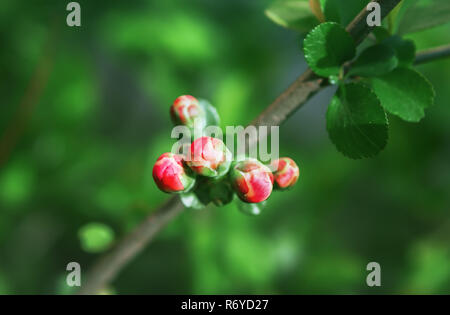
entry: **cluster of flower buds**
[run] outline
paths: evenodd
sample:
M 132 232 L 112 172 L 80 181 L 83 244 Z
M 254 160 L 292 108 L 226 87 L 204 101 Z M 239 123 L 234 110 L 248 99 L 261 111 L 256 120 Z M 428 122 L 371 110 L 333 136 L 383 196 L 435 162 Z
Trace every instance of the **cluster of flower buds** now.
M 196 198 L 204 205 L 211 202 L 219 206 L 232 202 L 236 194 L 244 203 L 259 203 L 268 199 L 273 190 L 283 190 L 293 186 L 297 182 L 299 175 L 299 168 L 291 158 L 281 158 L 274 161 L 269 165 L 265 165 L 256 159 L 248 158 L 234 162 L 232 154 L 225 144 L 220 139 L 203 136 L 193 140 L 187 153 L 183 154 L 165 153 L 158 158 L 153 168 L 153 178 L 159 189 L 168 193 L 194 193 Z M 206 116 L 206 110 L 194 96 L 184 95 L 176 99 L 170 109 L 170 113 L 173 121 L 177 125 L 183 125 L 192 128 L 194 120 L 201 122 L 204 128 L 208 123 Z

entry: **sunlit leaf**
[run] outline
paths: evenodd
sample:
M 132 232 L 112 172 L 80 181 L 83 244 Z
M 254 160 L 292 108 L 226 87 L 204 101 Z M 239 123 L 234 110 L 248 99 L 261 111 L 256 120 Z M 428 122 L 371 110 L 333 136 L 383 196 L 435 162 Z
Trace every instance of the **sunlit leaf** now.
M 434 27 L 450 22 L 450 1 L 446 0 L 403 0 L 403 4 L 397 16 L 397 33 L 402 34 L 411 33 Z
M 353 58 L 355 54 L 355 45 L 353 40 L 348 32 L 343 27 L 336 23 L 328 22 L 319 25 L 310 32 L 306 37 L 304 41 L 304 52 L 307 63 L 316 74 L 326 77 L 339 74 L 341 67 L 344 62 Z
M 412 69 L 402 68 L 398 68 L 392 72 L 380 77 L 373 78 L 371 81 L 373 89 L 380 101 L 382 106 L 389 112 L 407 121 L 416 122 L 420 121 L 425 115 L 424 110 L 433 104 L 434 100 L 434 91 L 432 86 L 426 78 L 416 71 Z
M 319 22 L 311 10 L 309 3 L 309 0 L 277 0 L 271 5 L 266 9 L 265 14 L 274 22 L 284 27 L 302 32 L 306 32 L 313 28 Z

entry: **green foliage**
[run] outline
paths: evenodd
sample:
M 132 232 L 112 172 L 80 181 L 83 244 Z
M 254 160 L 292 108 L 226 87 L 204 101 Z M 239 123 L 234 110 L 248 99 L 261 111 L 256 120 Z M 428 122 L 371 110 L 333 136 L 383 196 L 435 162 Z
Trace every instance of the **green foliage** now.
M 375 76 L 379 76 L 387 73 L 391 71 L 398 66 L 398 60 L 394 49 L 386 45 L 378 44 L 369 47 L 362 52 L 351 66 L 351 68 L 348 74 L 352 75 L 368 77 Z
M 380 27 L 376 27 L 372 29 L 372 35 L 376 37 L 377 43 L 380 43 L 391 36 L 390 32 L 385 27 L 381 26 Z
M 347 95 L 352 101 L 349 105 L 343 106 L 348 100 L 342 100 L 342 87 L 332 101 L 327 116 L 327 127 L 331 139 L 338 149 L 346 155 L 355 158 L 375 155 L 386 145 L 387 133 L 387 124 L 384 112 L 374 103 L 379 103 L 376 97 L 380 99 L 383 108 L 407 121 L 416 122 L 423 118 L 425 109 L 433 103 L 434 96 L 433 89 L 426 79 L 412 69 L 401 69 L 411 67 L 415 59 L 415 46 L 413 41 L 404 39 L 397 35 L 391 36 L 390 32 L 382 26 L 374 29 L 377 44 L 365 48 L 347 68 L 345 63 L 355 58 L 356 50 L 353 40 L 344 28 L 367 4 L 367 1 L 359 0 L 344 1 L 332 0 L 320 0 L 321 8 L 327 22 L 314 27 L 306 36 L 303 47 L 306 60 L 309 66 L 317 75 L 328 78 L 331 84 L 339 84 L 339 80 L 357 77 L 370 78 L 367 82 L 372 85 L 368 89 L 360 87 L 355 89 L 363 96 L 370 95 L 368 100 L 359 100 Z M 415 31 L 443 23 L 448 21 L 450 7 L 446 1 L 438 4 L 427 0 L 406 0 L 389 15 L 389 31 L 397 23 L 399 33 Z M 265 13 L 278 24 L 304 32 L 308 26 L 312 28 L 311 23 L 304 23 L 306 16 L 312 18 L 313 14 L 305 1 L 275 1 Z M 376 122 L 375 126 L 368 124 L 373 117 Z M 362 119 L 352 123 L 352 116 Z M 356 116 L 349 108 L 357 112 Z M 370 88 L 376 93 L 375 98 Z M 363 113 L 367 108 L 368 114 Z
M 377 43 L 367 47 L 351 62 L 356 53 L 356 49 L 351 37 L 342 26 L 333 22 L 327 22 L 319 25 L 310 31 L 304 41 L 304 48 L 305 58 L 309 66 L 317 75 L 328 78 L 328 83 L 341 86 L 336 95 L 332 100 L 327 113 L 327 129 L 331 140 L 340 152 L 349 157 L 354 158 L 370 157 L 376 155 L 386 146 L 387 138 L 387 120 L 383 109 L 407 121 L 416 122 L 425 116 L 424 109 L 430 106 L 434 100 L 434 92 L 432 86 L 424 77 L 414 70 L 410 69 L 415 59 L 415 44 L 410 40 L 406 40 L 397 35 L 391 36 L 383 27 L 375 33 Z M 370 85 L 366 88 L 361 85 L 350 85 L 346 83 L 362 80 Z M 322 2 L 331 7 L 338 4 L 331 2 Z
M 318 19 L 312 11 L 308 0 L 275 0 L 265 11 L 266 16 L 275 23 L 284 27 L 295 30 L 301 33 L 305 33 L 309 31 L 319 23 Z M 320 7 L 326 21 L 339 23 L 343 26 L 346 26 L 367 4 L 367 0 L 348 0 L 344 1 L 338 0 L 320 0 Z
M 207 126 L 220 126 L 220 118 L 216 108 L 210 104 L 207 100 L 202 99 L 198 99 L 199 103 L 201 107 L 205 110 L 206 114 L 206 120 Z
M 383 44 L 391 47 L 395 50 L 396 56 L 398 60 L 398 67 L 408 67 L 412 65 L 415 59 L 415 55 L 416 49 L 413 40 L 404 39 L 397 35 L 393 35 L 395 36 L 390 36 L 386 38 L 382 41 Z
M 89 223 L 81 227 L 78 234 L 83 250 L 90 253 L 97 253 L 102 252 L 109 248 L 114 240 L 114 231 L 108 226 L 102 223 L 96 223 L 92 222 L 94 223 Z
M 419 31 L 438 26 L 450 22 L 450 2 L 447 0 L 403 0 L 402 5 L 398 13 L 396 29 L 399 34 L 405 34 Z
M 326 21 L 330 21 L 339 23 L 343 26 L 347 26 L 356 15 L 367 5 L 368 1 L 366 0 L 348 0 L 344 1 L 338 0 L 320 0 L 322 6 L 322 10 L 325 15 Z
M 389 30 L 394 30 L 400 35 L 419 31 L 438 26 L 450 22 L 450 2 L 447 0 L 403 0 L 389 15 Z M 308 0 L 276 0 L 265 11 L 267 16 L 274 22 L 284 27 L 289 28 L 304 33 L 309 31 L 317 25 L 318 21 L 309 7 Z M 352 21 L 355 16 L 365 8 L 369 1 L 365 0 L 320 0 L 321 9 L 326 21 L 340 23 L 344 28 Z M 375 32 L 379 33 L 378 27 Z
M 372 91 L 367 87 L 361 84 L 349 84 L 341 86 L 329 105 L 327 113 L 327 128 L 330 138 L 340 152 L 351 158 L 371 157 L 380 152 L 385 146 L 388 139 L 386 114 L 380 106 L 380 102 Z
M 309 0 L 277 0 L 266 9 L 265 12 L 266 16 L 276 23 L 284 27 L 292 29 L 301 32 L 306 32 L 319 23 L 317 19 L 312 12 L 309 5 Z
M 353 40 L 343 27 L 336 23 L 329 22 L 327 23 L 322 23 L 311 31 L 306 37 L 304 41 L 304 52 L 307 63 L 316 74 L 323 76 L 338 75 L 344 62 L 353 58 L 355 54 L 355 46 Z
M 380 100 L 383 107 L 391 113 L 407 121 L 416 122 L 420 121 L 425 115 L 424 110 L 428 107 L 433 104 L 434 94 L 434 90 L 428 80 L 415 70 L 403 68 L 399 68 L 381 77 L 372 78 L 371 81 L 374 91 Z

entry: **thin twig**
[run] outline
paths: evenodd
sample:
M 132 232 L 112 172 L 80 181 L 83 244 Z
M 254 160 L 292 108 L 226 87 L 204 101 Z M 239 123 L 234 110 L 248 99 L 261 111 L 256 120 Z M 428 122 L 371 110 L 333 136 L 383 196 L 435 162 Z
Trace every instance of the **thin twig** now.
M 421 51 L 416 54 L 415 65 L 417 65 L 436 60 L 448 57 L 450 57 L 450 44 L 448 45 L 444 45 L 425 50 Z
M 87 281 L 83 282 L 79 294 L 92 294 L 100 291 L 104 286 L 112 281 L 116 275 L 118 271 L 138 253 L 142 250 L 145 245 L 169 222 L 180 213 L 184 208 L 179 198 L 175 196 L 171 196 L 156 212 L 154 212 L 141 223 L 129 234 L 116 245 L 113 250 L 108 252 L 100 259 L 87 276 Z
M 130 234 L 116 244 L 114 248 L 103 256 L 94 266 L 88 275 L 86 280 L 82 285 L 82 289 L 78 292 L 81 294 L 95 294 L 108 285 L 125 265 L 129 261 L 139 253 L 146 244 L 150 242 L 159 230 L 178 214 L 182 212 L 183 207 L 180 202 L 178 197 L 173 196 L 169 199 L 167 203 L 154 213 L 153 213 Z M 270 126 L 280 125 L 283 122 L 324 86 L 324 80 L 316 76 L 309 68 L 265 110 L 250 124 L 259 126 L 263 125 Z M 347 30 L 352 36 L 355 42 L 359 44 L 371 30 L 372 28 L 366 25 L 366 17 L 370 12 L 364 8 L 348 26 Z M 374 0 L 380 4 L 383 19 L 401 0 Z
M 367 17 L 371 12 L 364 8 L 349 24 L 346 29 L 354 39 L 356 45 L 359 45 L 376 26 L 370 27 L 368 26 L 366 21 Z M 380 6 L 380 11 L 381 19 L 383 19 L 399 4 L 400 0 L 387 1 L 385 0 L 373 0 L 372 2 L 377 2 Z

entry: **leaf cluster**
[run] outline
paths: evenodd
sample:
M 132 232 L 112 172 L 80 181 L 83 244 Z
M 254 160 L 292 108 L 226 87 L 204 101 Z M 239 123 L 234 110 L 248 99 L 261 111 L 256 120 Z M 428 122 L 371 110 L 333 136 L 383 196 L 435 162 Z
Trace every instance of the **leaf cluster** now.
M 433 19 L 429 9 L 437 4 L 415 0 L 404 1 L 390 13 L 385 26 L 376 27 L 370 36 L 360 47 L 356 46 L 354 40 L 344 27 L 359 12 L 364 8 L 368 1 L 356 0 L 344 1 L 323 0 L 319 1 L 293 0 L 280 0 L 273 3 L 266 11 L 267 16 L 279 24 L 306 34 L 303 43 L 303 50 L 307 64 L 317 75 L 328 79 L 329 83 L 337 85 L 337 90 L 330 103 L 326 114 L 327 130 L 330 138 L 338 150 L 346 156 L 355 159 L 374 156 L 386 147 L 388 136 L 388 118 L 387 113 L 395 115 L 408 122 L 419 122 L 425 115 L 425 110 L 433 104 L 435 93 L 433 87 L 425 77 L 413 68 L 416 50 L 414 42 L 398 35 L 419 29 L 408 23 L 408 15 L 417 11 L 419 7 L 424 10 L 420 29 L 436 25 L 440 23 L 425 23 Z M 449 20 L 442 17 L 446 12 L 439 12 L 437 19 L 442 23 Z M 315 21 L 315 26 L 307 33 L 311 18 Z

